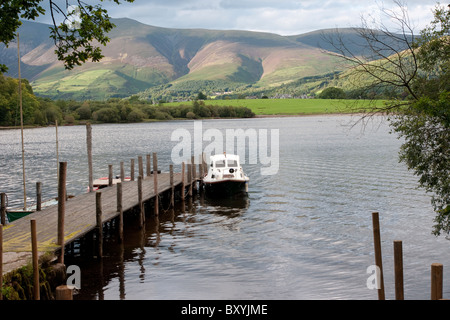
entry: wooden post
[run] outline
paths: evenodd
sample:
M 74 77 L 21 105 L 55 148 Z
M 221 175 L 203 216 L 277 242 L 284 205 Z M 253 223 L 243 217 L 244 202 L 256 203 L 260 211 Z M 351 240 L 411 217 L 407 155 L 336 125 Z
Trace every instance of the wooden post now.
M 36 223 L 35 219 L 31 219 L 30 221 L 31 231 L 32 252 L 32 256 L 33 278 L 33 290 L 34 300 L 40 300 L 40 295 L 39 274 L 38 255 L 37 240 L 36 227 Z
M 154 187 L 155 198 L 154 203 L 154 213 L 157 217 L 159 214 L 159 203 L 158 184 L 158 173 L 157 154 L 155 153 L 153 153 L 153 167 Z
M 146 156 L 146 175 L 149 176 L 151 175 L 151 156 L 152 155 L 148 154 Z
M 122 182 L 118 182 L 120 183 L 117 183 L 117 210 L 119 213 L 119 240 L 122 244 L 123 242 L 123 213 L 122 194 Z
M 174 206 L 174 179 L 173 166 L 171 163 L 170 168 L 170 185 L 171 189 L 170 202 L 170 208 L 173 208 Z
M 6 225 L 6 195 L 5 193 L 1 193 L 0 198 L 1 198 L 0 209 L 0 224 L 2 225 Z
M 3 280 L 3 224 L 0 224 L 0 300 L 4 299 L 3 298 L 2 294 Z
M 95 191 L 93 189 L 93 170 L 92 151 L 92 131 L 91 124 L 87 122 L 86 127 L 86 131 L 87 151 L 88 160 L 89 180 L 89 191 L 91 192 Z
M 182 162 L 182 173 L 181 171 L 182 176 L 182 180 L 181 193 L 181 198 L 183 202 L 185 198 L 185 162 Z
M 203 170 L 204 168 L 202 159 L 202 155 L 199 155 L 199 165 L 198 163 L 199 171 L 199 189 L 202 190 L 203 186 L 203 178 L 204 174 Z
M 41 211 L 42 197 L 42 183 L 40 182 L 36 182 L 36 211 Z
M 142 176 L 138 176 L 138 201 L 139 207 L 140 223 L 140 227 L 142 228 L 144 224 L 145 218 L 143 202 L 143 198 L 142 181 Z
M 112 186 L 113 184 L 113 169 L 111 164 L 109 164 L 108 167 L 108 186 Z
M 60 173 L 58 185 L 58 227 L 57 244 L 61 246 L 61 254 L 59 258 L 59 262 L 64 264 L 64 226 L 65 210 L 66 180 L 67 162 L 60 162 Z
M 403 265 L 403 258 L 402 245 L 402 241 L 396 240 L 394 242 L 394 260 L 395 282 L 395 294 L 396 300 L 404 300 L 404 288 Z
M 443 295 L 443 265 L 439 263 L 433 263 L 431 266 L 431 300 L 438 300 L 442 299 Z
M 188 164 L 188 170 L 187 168 L 188 176 L 188 196 L 191 197 L 192 197 L 192 164 Z
M 138 156 L 138 161 L 139 175 L 142 177 L 144 177 L 143 162 L 143 160 L 142 156 Z
M 121 163 L 120 161 L 120 178 L 121 182 L 123 182 L 125 178 L 124 164 L 123 160 Z
M 152 154 L 153 158 L 153 173 L 158 174 L 158 168 L 157 153 L 154 153 Z
M 71 289 L 66 285 L 61 285 L 56 288 L 55 297 L 56 300 L 73 300 L 73 296 L 72 289 Z
M 375 257 L 375 263 L 378 268 L 379 268 L 380 274 L 379 278 L 380 280 L 380 284 L 379 282 L 380 289 L 378 289 L 378 299 L 381 300 L 385 300 L 384 282 L 383 275 L 382 261 L 381 242 L 380 232 L 379 217 L 379 213 L 377 212 L 373 212 L 372 214 L 373 228 L 374 243 Z
M 102 258 L 103 254 L 103 233 L 102 212 L 102 203 L 101 198 L 102 194 L 99 190 L 96 193 L 96 218 L 97 240 L 97 245 L 98 251 L 97 249 L 98 254 L 97 256 L 98 258 Z
M 193 156 L 191 157 L 192 167 L 192 179 L 191 184 L 193 185 L 192 188 L 195 193 L 197 190 L 197 181 L 195 160 L 195 156 Z
M 130 168 L 130 172 L 131 170 L 130 175 L 131 181 L 134 181 L 135 179 L 135 170 L 134 166 L 135 160 L 133 159 L 131 159 Z

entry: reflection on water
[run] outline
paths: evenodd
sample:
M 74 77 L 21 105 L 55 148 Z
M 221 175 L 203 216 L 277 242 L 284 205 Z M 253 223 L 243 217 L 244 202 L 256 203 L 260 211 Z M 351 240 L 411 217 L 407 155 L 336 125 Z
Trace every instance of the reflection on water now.
M 401 142 L 391 135 L 386 124 L 350 129 L 346 126 L 350 117 L 318 116 L 317 117 L 203 121 L 203 128 L 234 129 L 239 128 L 280 129 L 280 167 L 277 175 L 261 176 L 260 165 L 242 161 L 245 172 L 250 178 L 248 198 L 223 201 L 198 198 L 177 207 L 174 211 L 161 212 L 159 217 L 147 216 L 145 230 L 140 230 L 135 220 L 127 218 L 124 243 L 119 245 L 113 233 L 105 240 L 104 260 L 74 260 L 82 269 L 82 288 L 76 299 L 377 299 L 377 293 L 366 288 L 367 267 L 374 264 L 371 217 L 371 211 L 379 211 L 387 298 L 394 298 L 392 241 L 402 239 L 405 271 L 405 299 L 429 299 L 429 270 L 432 262 L 450 265 L 447 240 L 431 235 L 433 214 L 428 196 L 416 188 L 416 179 L 398 160 L 397 154 Z M 94 172 L 96 177 L 107 175 L 109 163 L 117 170 L 123 160 L 128 171 L 130 158 L 156 151 L 163 171 L 169 170 L 171 148 L 176 144 L 169 139 L 173 130 L 182 127 L 192 132 L 193 121 L 178 122 L 93 126 L 94 142 Z M 54 128 L 25 130 L 27 161 L 27 185 L 31 202 L 34 181 L 43 181 L 45 197 L 56 196 L 56 160 L 54 145 Z M 78 194 L 87 190 L 87 167 L 84 126 L 59 128 L 60 160 L 68 162 L 68 192 Z M 9 171 L 0 171 L 1 192 L 8 192 L 10 203 L 21 205 L 21 187 L 20 132 L 11 130 L 0 132 L 0 164 Z M 444 284 L 444 298 L 450 295 L 449 282 Z M 449 277 L 444 266 L 444 279 Z

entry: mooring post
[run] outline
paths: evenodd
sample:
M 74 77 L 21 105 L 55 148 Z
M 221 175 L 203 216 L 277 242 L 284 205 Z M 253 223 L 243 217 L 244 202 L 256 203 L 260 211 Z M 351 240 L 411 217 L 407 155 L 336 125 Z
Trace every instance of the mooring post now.
M 86 127 L 86 131 L 87 151 L 88 160 L 89 180 L 89 191 L 91 192 L 95 191 L 93 189 L 93 170 L 92 151 L 92 131 L 91 124 L 87 122 Z
M 403 265 L 403 258 L 402 245 L 402 241 L 396 240 L 394 242 L 394 261 L 395 283 L 395 294 L 396 300 L 404 300 L 404 288 Z
M 36 211 L 41 211 L 42 199 L 42 183 L 40 182 L 36 182 Z
M 139 175 L 142 177 L 144 177 L 143 163 L 143 159 L 142 156 L 138 156 L 138 165 Z
M 55 293 L 55 299 L 58 300 L 73 300 L 73 290 L 66 285 L 61 285 L 57 287 Z
M 3 224 L 0 224 L 0 300 L 4 299 L 3 298 L 2 294 L 3 280 Z
M 181 198 L 183 202 L 185 198 L 185 162 L 182 162 L 182 168 L 181 172 L 182 178 L 181 195 Z
M 130 162 L 130 177 L 131 181 L 134 181 L 135 179 L 135 159 L 131 159 Z
M 378 290 L 378 299 L 381 300 L 385 300 L 384 282 L 383 275 L 382 260 L 381 243 L 380 230 L 379 217 L 379 213 L 377 212 L 373 212 L 372 214 L 373 228 L 374 244 L 375 256 L 375 263 L 380 273 L 379 278 L 380 282 L 379 284 L 380 288 Z
M 123 242 L 123 214 L 122 195 L 122 182 L 118 182 L 120 183 L 117 183 L 117 210 L 119 213 L 119 240 L 122 244 Z
M 113 184 L 113 168 L 112 164 L 109 164 L 108 167 L 108 186 L 112 186 Z
M 65 208 L 66 182 L 67 162 L 60 162 L 60 172 L 58 186 L 58 234 L 57 239 L 58 243 L 57 244 L 61 246 L 61 253 L 59 259 L 59 263 L 64 263 L 64 228 Z
M 1 193 L 0 198 L 1 198 L 0 209 L 0 224 L 5 225 L 6 225 L 6 193 Z
M 148 154 L 146 156 L 146 175 L 149 176 L 151 175 L 151 156 L 152 155 Z
M 40 300 L 40 295 L 39 274 L 38 255 L 37 238 L 36 227 L 36 223 L 35 219 L 31 219 L 30 222 L 31 232 L 32 252 L 32 256 L 33 278 L 33 290 L 34 300 Z
M 192 181 L 193 187 L 193 192 L 196 192 L 197 190 L 197 178 L 196 169 L 195 160 L 195 156 L 193 155 L 191 159 L 192 165 L 192 174 L 193 178 Z
M 170 208 L 173 208 L 174 206 L 174 179 L 173 164 L 172 164 L 169 166 L 170 170 L 170 185 L 171 189 L 170 202 Z
M 103 232 L 102 211 L 102 200 L 101 198 L 102 194 L 99 190 L 96 193 L 96 219 L 97 239 L 97 250 L 98 254 L 97 256 L 98 258 L 102 258 L 103 254 Z
M 433 263 L 431 266 L 431 300 L 438 300 L 442 299 L 443 295 L 443 265 L 439 263 Z
M 138 176 L 138 199 L 139 209 L 140 223 L 140 227 L 142 228 L 144 224 L 145 218 L 144 208 L 143 201 L 143 193 L 142 176 Z
M 154 205 L 154 213 L 157 217 L 159 214 L 159 203 L 158 184 L 158 168 L 157 157 L 157 153 L 153 153 L 153 167 L 154 187 L 155 198 Z
M 192 164 L 188 163 L 187 166 L 187 171 L 188 189 L 188 196 L 191 197 L 192 195 Z
M 124 161 L 120 162 L 120 178 L 121 182 L 123 182 L 125 178 L 124 162 L 122 162 Z
M 202 190 L 203 186 L 203 179 L 204 173 L 203 168 L 204 170 L 202 155 L 199 155 L 199 165 L 198 163 L 199 171 L 199 189 Z

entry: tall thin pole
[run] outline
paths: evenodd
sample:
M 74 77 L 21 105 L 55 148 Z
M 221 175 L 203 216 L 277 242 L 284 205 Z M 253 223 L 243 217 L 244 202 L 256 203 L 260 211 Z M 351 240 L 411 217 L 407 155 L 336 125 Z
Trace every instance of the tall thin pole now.
M 20 62 L 21 62 L 20 54 L 19 33 L 17 33 L 18 58 L 18 86 L 19 100 L 20 112 L 21 130 L 22 152 L 22 160 L 23 182 L 24 204 L 24 209 L 25 211 L 27 207 L 26 198 L 26 189 L 25 168 L 25 157 L 24 152 L 25 154 L 24 143 L 23 122 L 23 108 L 22 99 L 21 78 L 21 66 Z
M 55 119 L 56 137 L 56 153 L 57 171 L 57 181 L 59 181 L 59 153 L 58 130 L 58 121 L 59 120 Z
M 93 173 L 92 154 L 92 131 L 91 124 L 87 122 L 86 126 L 86 130 L 87 130 L 86 134 L 87 144 L 88 167 L 89 173 L 89 191 L 91 192 L 95 191 L 93 189 Z

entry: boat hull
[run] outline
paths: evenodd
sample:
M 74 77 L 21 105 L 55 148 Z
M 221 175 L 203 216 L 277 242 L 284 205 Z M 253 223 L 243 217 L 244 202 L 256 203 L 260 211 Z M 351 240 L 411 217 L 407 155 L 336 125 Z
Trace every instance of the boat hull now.
M 206 195 L 213 197 L 229 197 L 234 195 L 243 194 L 247 194 L 247 187 L 248 181 L 234 180 L 222 180 L 224 181 L 210 182 L 204 182 L 204 187 Z

